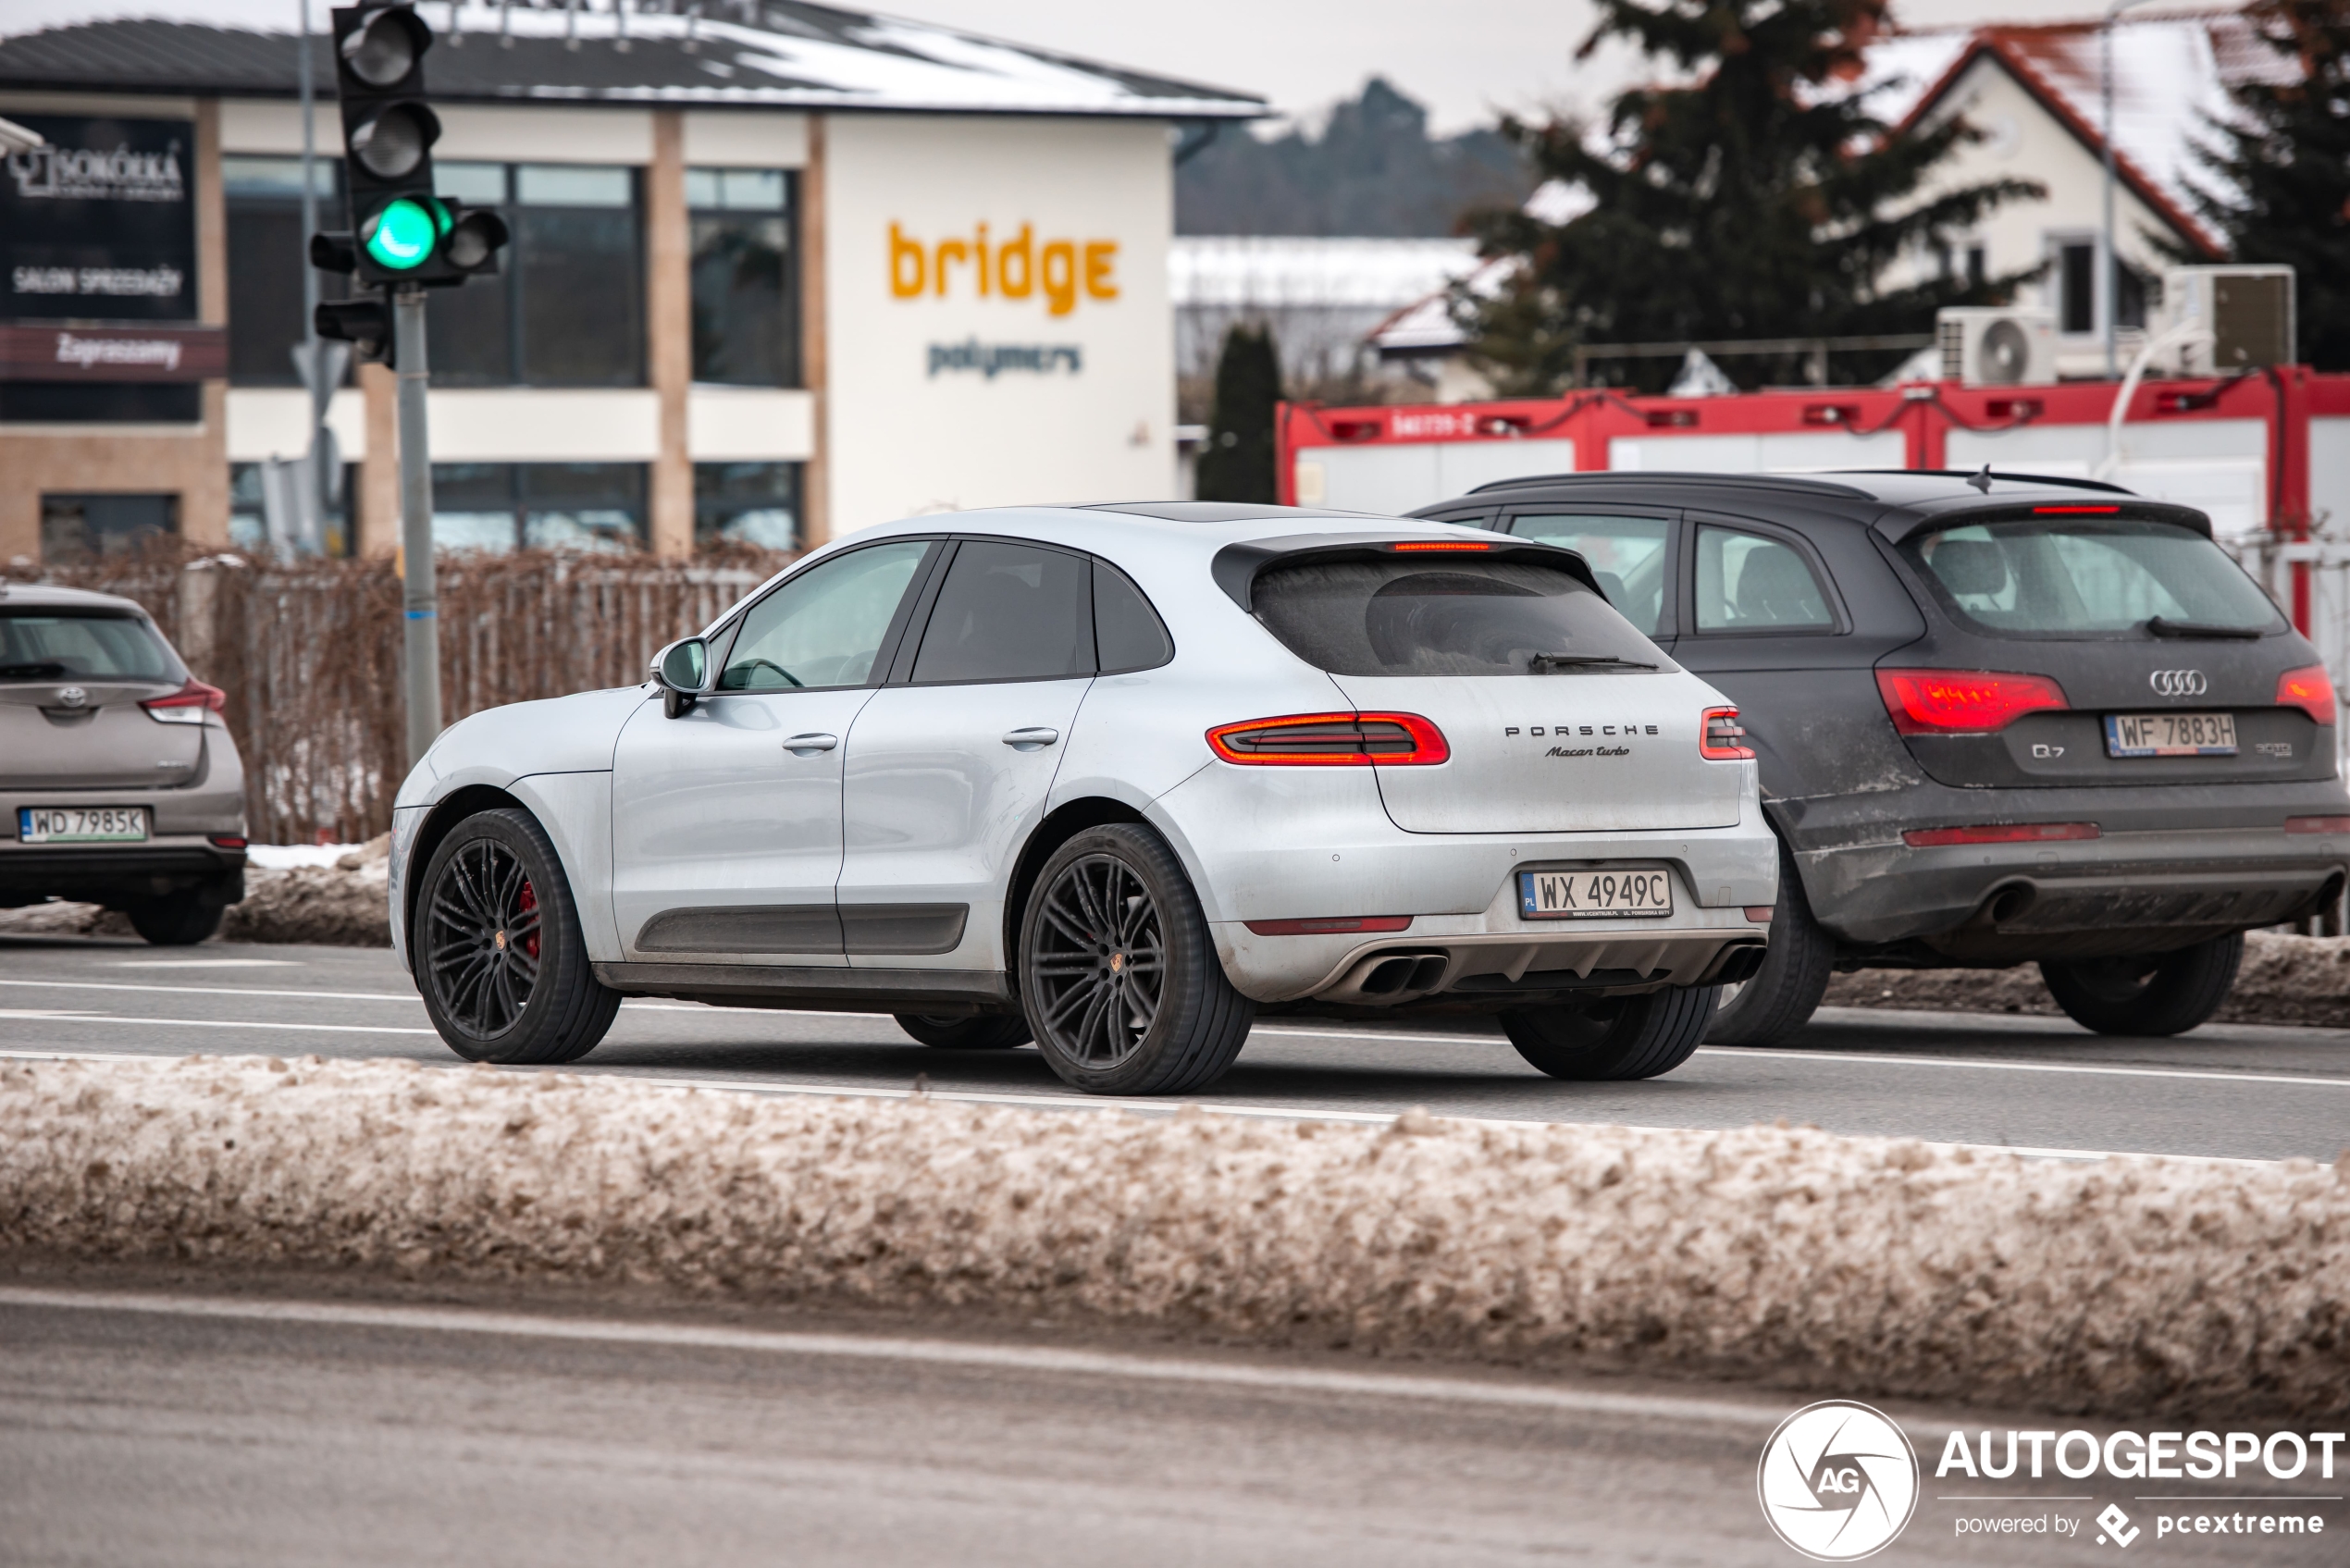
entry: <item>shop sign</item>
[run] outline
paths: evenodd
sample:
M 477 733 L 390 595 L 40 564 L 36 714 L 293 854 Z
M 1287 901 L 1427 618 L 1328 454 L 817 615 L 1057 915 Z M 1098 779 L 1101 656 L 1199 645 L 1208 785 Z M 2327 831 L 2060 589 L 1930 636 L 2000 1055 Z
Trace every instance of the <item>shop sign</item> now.
M 69 381 L 149 381 L 183 382 L 227 377 L 226 329 L 216 327 L 165 326 L 128 327 L 37 326 L 0 324 L 0 380 Z
M 10 117 L 43 136 L 45 145 L 8 153 L 0 172 L 0 320 L 190 321 L 196 317 L 192 123 L 185 120 L 18 114 Z

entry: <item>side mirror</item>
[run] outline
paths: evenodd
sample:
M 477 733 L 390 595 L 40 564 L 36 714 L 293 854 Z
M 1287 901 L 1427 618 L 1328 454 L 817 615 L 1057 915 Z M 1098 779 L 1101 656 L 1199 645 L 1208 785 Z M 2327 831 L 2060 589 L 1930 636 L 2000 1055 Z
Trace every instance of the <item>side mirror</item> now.
M 708 643 L 699 636 L 685 638 L 665 647 L 655 656 L 649 674 L 663 689 L 664 715 L 674 720 L 688 712 L 711 687 Z

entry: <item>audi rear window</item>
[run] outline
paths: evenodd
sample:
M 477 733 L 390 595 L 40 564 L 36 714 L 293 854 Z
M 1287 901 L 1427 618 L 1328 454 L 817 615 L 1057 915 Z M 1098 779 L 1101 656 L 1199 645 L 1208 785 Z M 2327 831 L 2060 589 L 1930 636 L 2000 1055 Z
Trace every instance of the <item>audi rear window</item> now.
M 2139 631 L 2264 633 L 2283 628 L 2282 617 L 2266 595 L 2214 542 L 2189 528 L 2164 522 L 2105 517 L 2063 517 L 1971 524 L 1914 536 L 1900 547 L 1961 622 L 1995 635 L 2047 638 L 2118 636 Z
M 86 612 L 29 606 L 19 609 L 0 608 L 0 680 L 114 679 L 144 682 L 166 682 L 179 679 L 167 648 L 144 622 L 126 615 Z
M 1333 673 L 1363 676 L 1583 674 L 1674 669 L 1658 648 L 1580 579 L 1553 566 L 1513 561 L 1398 559 L 1309 562 L 1268 570 L 1257 578 L 1251 595 L 1256 616 L 1283 645 L 1305 661 Z

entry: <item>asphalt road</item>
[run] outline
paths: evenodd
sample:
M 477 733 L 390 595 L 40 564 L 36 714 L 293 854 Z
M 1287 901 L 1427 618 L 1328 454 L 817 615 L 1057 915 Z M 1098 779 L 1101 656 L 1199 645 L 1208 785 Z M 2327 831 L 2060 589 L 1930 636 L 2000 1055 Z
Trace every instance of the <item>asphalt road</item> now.
M 293 1309 L 258 1298 L 100 1296 L 0 1285 L 0 1563 L 118 1568 L 460 1562 L 501 1564 L 1171 1564 L 1796 1563 L 1765 1529 L 1754 1489 L 1762 1445 L 1800 1398 L 1482 1370 L 1435 1372 L 1343 1361 L 928 1332 L 887 1335 L 736 1318 L 652 1321 L 605 1312 L 339 1303 Z M 1923 1464 L 1915 1515 L 1877 1563 L 2077 1562 L 2097 1537 L 2096 1515 L 2118 1503 L 2155 1548 L 2146 1482 L 1941 1483 L 1932 1475 L 1950 1416 L 1892 1405 Z M 2261 1479 L 2206 1511 L 2325 1517 L 2329 1537 L 2171 1537 L 2146 1555 L 2169 1563 L 2338 1563 L 2344 1488 Z M 2040 1520 L 2046 1535 L 1961 1536 L 1960 1520 Z M 1967 1426 L 2047 1426 L 2046 1419 L 1968 1412 Z
M 2054 1019 L 1828 1009 L 1788 1049 L 1706 1049 L 1667 1078 L 1630 1084 L 1565 1084 L 1537 1074 L 1493 1031 L 1466 1018 L 1388 1028 L 1281 1019 L 1262 1020 L 1232 1072 L 1202 1098 L 1208 1105 L 1260 1114 L 1382 1118 L 1415 1105 L 1454 1117 L 1726 1128 L 1781 1118 L 1837 1131 L 2078 1154 L 2146 1153 L 2257 1159 L 2336 1157 L 2350 1142 L 2350 1031 L 2212 1024 L 2177 1040 L 2112 1040 Z M 213 945 L 161 950 L 133 941 L 0 939 L 0 1052 L 392 1056 L 452 1065 L 405 975 L 387 950 Z M 684 1079 L 774 1092 L 906 1093 L 921 1074 L 935 1093 L 1049 1105 L 1095 1105 L 1058 1083 L 1034 1051 L 955 1053 L 921 1047 L 884 1017 L 720 1009 L 666 1002 L 629 1002 L 602 1046 L 573 1069 Z

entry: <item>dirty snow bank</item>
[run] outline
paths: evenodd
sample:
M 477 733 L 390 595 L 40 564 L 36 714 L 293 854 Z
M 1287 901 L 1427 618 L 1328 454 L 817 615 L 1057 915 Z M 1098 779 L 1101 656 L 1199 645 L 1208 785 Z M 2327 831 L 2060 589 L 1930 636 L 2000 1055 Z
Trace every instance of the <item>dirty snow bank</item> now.
M 2310 937 L 2255 930 L 2246 933 L 2245 955 L 2232 994 L 2215 1016 L 2215 1021 L 2302 1025 L 2350 1028 L 2350 937 Z M 2043 982 L 2035 964 L 2001 970 L 1865 970 L 1835 978 L 1823 1002 L 1825 1006 L 2058 1015 L 2061 1012 Z
M 225 910 L 218 937 L 229 942 L 318 944 L 352 946 L 390 946 L 388 907 L 389 837 L 387 833 L 361 846 L 345 846 L 326 861 L 326 848 L 255 846 L 248 861 L 245 900 Z M 0 935 L 136 935 L 127 917 L 87 903 L 49 902 L 0 912 Z
M 1105 1317 L 1196 1332 L 1416 1353 L 1545 1358 L 1762 1379 L 1839 1393 L 1952 1397 L 2133 1415 L 2176 1409 L 2309 1415 L 2350 1406 L 2350 1162 L 2253 1167 L 2134 1159 L 2082 1167 L 1780 1128 L 1710 1132 L 1447 1123 L 1413 1111 L 1382 1130 L 1110 1112 L 1052 1115 L 927 1101 L 820 1100 L 681 1092 L 611 1079 L 368 1063 L 195 1058 L 174 1062 L 0 1064 L 0 1253 L 346 1266 L 426 1277 L 627 1282 L 742 1297 Z

